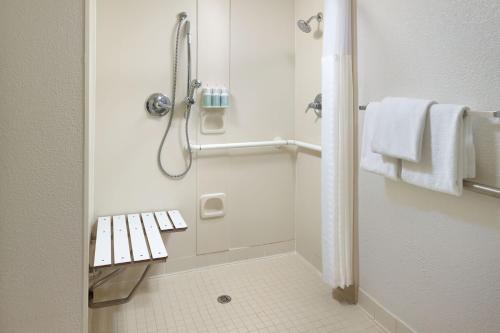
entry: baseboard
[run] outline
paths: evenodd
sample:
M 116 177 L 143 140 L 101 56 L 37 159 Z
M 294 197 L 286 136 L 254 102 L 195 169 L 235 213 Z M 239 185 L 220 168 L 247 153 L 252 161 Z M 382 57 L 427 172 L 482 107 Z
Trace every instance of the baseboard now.
M 371 318 L 375 320 L 378 325 L 386 331 L 390 333 L 416 333 L 416 331 L 410 327 L 400 319 L 389 311 L 376 300 L 365 291 L 361 288 L 359 288 L 358 295 L 358 304 Z
M 163 267 L 154 267 L 160 270 L 153 270 L 150 276 L 173 273 L 216 265 L 249 259 L 271 256 L 277 254 L 291 252 L 295 251 L 295 240 L 286 241 L 249 247 L 237 248 L 233 248 L 227 251 L 213 253 L 179 258 L 169 258 L 165 264 L 161 265 Z
M 163 275 L 198 269 L 205 267 L 230 263 L 248 259 L 252 259 L 271 256 L 295 251 L 295 240 L 290 240 L 281 242 L 241 248 L 234 248 L 227 251 L 200 255 L 176 258 L 168 258 L 165 263 L 158 263 L 151 266 L 146 279 L 160 277 Z M 132 267 L 127 267 L 127 269 L 107 284 L 111 285 L 116 284 L 120 285 L 124 283 L 135 282 L 145 267 L 139 265 Z

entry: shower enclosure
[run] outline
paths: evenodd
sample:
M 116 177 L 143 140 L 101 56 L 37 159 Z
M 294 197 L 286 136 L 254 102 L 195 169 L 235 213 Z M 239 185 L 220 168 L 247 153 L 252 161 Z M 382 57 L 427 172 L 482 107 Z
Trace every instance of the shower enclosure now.
M 317 269 L 321 270 L 320 152 L 321 130 L 321 61 L 323 21 L 321 0 L 203 0 L 168 1 L 149 3 L 130 1 L 105 0 L 96 2 L 96 76 L 95 125 L 92 189 L 92 208 L 89 229 L 93 229 L 97 217 L 128 213 L 175 209 L 180 211 L 188 226 L 186 232 L 162 235 L 168 251 L 168 262 L 151 266 L 150 275 L 157 275 L 209 265 L 296 251 Z M 205 107 L 201 102 L 201 90 L 208 87 L 226 87 L 229 92 L 229 104 L 219 107 Z M 228 143 L 235 143 L 246 149 L 201 149 L 205 147 L 223 147 Z M 115 281 L 134 279 L 132 270 Z
M 296 0 L 255 0 L 165 1 L 153 4 L 131 1 L 104 0 L 97 2 L 97 44 L 95 141 L 94 217 L 113 214 L 154 210 L 179 209 L 190 227 L 185 233 L 166 236 L 169 254 L 168 263 L 159 265 L 152 275 L 196 266 L 262 256 L 296 250 L 319 269 L 321 265 L 320 230 L 320 153 L 307 149 L 291 146 L 193 152 L 192 167 L 183 177 L 165 177 L 157 161 L 158 148 L 166 128 L 170 127 L 158 160 L 170 174 L 184 174 L 191 164 L 184 127 L 188 127 L 190 143 L 196 145 L 267 141 L 279 138 L 320 145 L 321 120 L 316 114 L 303 112 L 320 91 L 322 13 L 322 1 Z M 230 92 L 230 106 L 226 108 L 204 108 L 197 93 L 189 116 L 185 99 L 193 79 L 187 77 L 189 68 L 192 77 L 202 81 L 202 87 L 228 87 Z M 163 93 L 174 105 L 164 117 L 156 117 L 145 111 L 144 100 L 154 92 Z M 188 55 L 185 21 L 190 21 L 191 51 Z M 305 33 L 296 26 L 300 19 L 309 27 L 312 33 Z M 173 94 L 174 74 L 176 78 L 176 99 Z

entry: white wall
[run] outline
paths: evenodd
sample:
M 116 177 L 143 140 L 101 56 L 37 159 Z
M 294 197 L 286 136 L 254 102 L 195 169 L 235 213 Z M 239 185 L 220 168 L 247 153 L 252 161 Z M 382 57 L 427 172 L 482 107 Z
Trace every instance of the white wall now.
M 83 219 L 84 65 L 84 1 L 66 1 L 62 7 L 59 1 L 3 1 L 0 13 L 0 39 L 1 43 L 0 70 L 0 168 L 1 172 L 0 199 L 0 325 L 2 332 L 81 332 L 86 324 L 83 318 L 84 295 L 83 278 L 84 227 Z
M 307 34 L 296 28 L 295 33 L 295 139 L 321 145 L 321 120 L 316 117 L 311 109 L 306 115 L 304 111 L 307 106 L 321 90 L 322 25 L 312 21 L 313 31 Z M 320 154 L 299 151 L 296 158 L 295 212 L 296 230 L 296 251 L 321 271 L 321 211 L 320 207 L 321 173 L 321 159 Z M 305 20 L 323 10 L 323 0 L 295 0 L 295 21 L 301 19 Z
M 498 199 L 469 192 L 458 198 L 398 183 L 361 171 L 359 191 L 360 288 L 418 332 L 500 332 L 500 207 Z M 378 1 L 358 0 L 358 38 L 359 98 L 361 105 L 388 95 L 433 98 L 444 103 L 465 103 L 478 110 L 497 110 L 500 105 L 500 74 L 498 26 L 500 19 L 500 4 L 494 0 L 476 2 L 466 1 L 412 1 L 384 0 Z M 487 120 L 475 119 L 475 138 L 478 149 L 479 180 L 492 185 L 500 186 L 500 125 L 488 124 Z
M 258 256 L 274 251 L 292 250 L 294 243 L 293 201 L 294 197 L 294 157 L 285 149 L 280 152 L 265 150 L 196 154 L 191 172 L 181 181 L 170 180 L 161 174 L 156 163 L 156 153 L 167 119 L 150 118 L 144 109 L 144 101 L 150 93 L 161 91 L 170 97 L 173 29 L 178 11 L 188 11 L 194 33 L 199 23 L 198 38 L 194 39 L 194 73 L 205 85 L 223 84 L 231 88 L 232 104 L 225 114 L 226 130 L 224 134 L 202 134 L 199 127 L 200 113 L 198 105 L 194 107 L 191 119 L 191 140 L 198 143 L 268 140 L 277 136 L 288 138 L 293 136 L 293 121 L 294 21 L 292 0 L 258 1 L 237 0 L 169 1 L 150 0 L 146 2 L 106 0 L 97 3 L 97 85 L 95 187 L 95 215 L 175 208 L 180 209 L 190 227 L 187 232 L 166 235 L 169 259 L 166 265 L 155 265 L 156 273 L 187 268 L 198 265 L 237 259 L 241 249 L 262 248 L 242 255 Z M 182 166 L 182 99 L 185 95 L 185 47 L 183 43 L 180 66 L 176 115 L 164 154 L 164 160 L 170 170 L 180 170 Z M 215 192 L 226 192 L 226 217 L 212 220 L 200 220 L 199 215 L 199 195 Z M 218 252 L 216 256 L 206 260 L 194 256 Z

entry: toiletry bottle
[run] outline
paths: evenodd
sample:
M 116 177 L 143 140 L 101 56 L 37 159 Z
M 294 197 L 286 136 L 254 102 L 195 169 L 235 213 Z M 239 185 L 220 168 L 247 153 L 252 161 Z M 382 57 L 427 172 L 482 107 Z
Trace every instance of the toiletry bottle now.
M 211 107 L 212 105 L 212 88 L 205 87 L 202 92 L 202 103 L 204 107 Z
M 220 103 L 221 107 L 228 107 L 229 105 L 229 90 L 225 87 L 224 86 L 221 90 L 221 95 L 220 99 L 221 101 Z
M 217 87 L 218 88 L 213 88 L 212 93 L 212 106 L 215 107 L 220 107 L 221 103 L 221 89 Z

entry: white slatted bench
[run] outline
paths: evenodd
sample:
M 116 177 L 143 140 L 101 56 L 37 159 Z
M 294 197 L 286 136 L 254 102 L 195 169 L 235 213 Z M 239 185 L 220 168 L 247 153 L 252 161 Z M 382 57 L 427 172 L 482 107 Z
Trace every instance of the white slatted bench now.
M 172 232 L 185 231 L 187 226 L 179 211 L 173 210 L 169 211 L 147 212 L 143 213 L 98 217 L 95 244 L 90 269 L 91 273 L 100 274 L 104 268 L 115 267 L 117 268 L 101 278 L 99 274 L 89 286 L 89 307 L 94 308 L 102 307 L 126 303 L 130 300 L 138 286 L 143 280 L 152 263 L 165 262 L 168 257 L 167 251 L 160 232 Z M 146 264 L 145 268 L 139 279 L 130 292 L 127 297 L 99 302 L 94 302 L 94 290 L 103 284 L 132 264 Z

